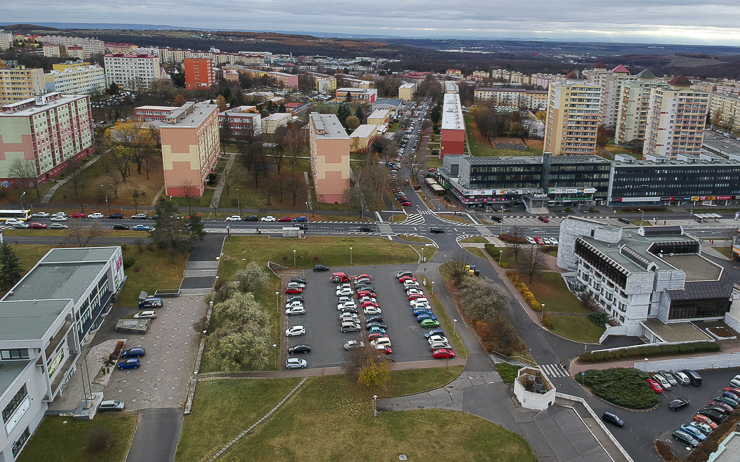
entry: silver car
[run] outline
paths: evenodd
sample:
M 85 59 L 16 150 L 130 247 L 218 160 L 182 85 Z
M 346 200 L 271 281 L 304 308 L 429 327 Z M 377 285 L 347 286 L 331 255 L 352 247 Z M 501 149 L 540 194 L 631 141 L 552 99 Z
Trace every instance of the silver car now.
M 305 368 L 307 367 L 307 362 L 305 359 L 295 358 L 288 358 L 285 364 L 286 369 L 290 369 Z

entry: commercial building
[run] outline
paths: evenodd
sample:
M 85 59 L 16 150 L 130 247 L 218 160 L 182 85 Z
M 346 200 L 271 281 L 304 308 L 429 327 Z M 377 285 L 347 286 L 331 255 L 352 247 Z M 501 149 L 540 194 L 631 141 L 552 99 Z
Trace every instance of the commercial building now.
M 255 106 L 241 106 L 218 113 L 218 117 L 220 130 L 224 130 L 224 125 L 228 123 L 231 130 L 232 138 L 235 139 L 256 137 L 263 133 L 261 115 L 257 111 Z
M 350 134 L 350 152 L 364 151 L 369 147 L 377 135 L 378 129 L 377 125 L 373 124 L 365 124 L 361 125 Z
M 440 140 L 440 159 L 448 155 L 462 155 L 465 151 L 465 126 L 459 94 L 455 93 L 445 93 L 444 98 L 442 116 Z
M 214 75 L 213 60 L 210 58 L 186 58 L 184 61 L 184 65 L 186 89 L 191 90 L 208 90 L 214 85 Z
M 277 129 L 281 127 L 286 126 L 292 121 L 292 115 L 288 113 L 274 113 L 265 118 L 261 119 L 261 132 L 265 134 L 274 134 Z
M 50 403 L 61 394 L 78 365 L 82 345 L 99 327 L 125 282 L 121 247 L 58 248 L 50 250 L 0 302 L 0 406 L 4 431 L 0 433 L 0 461 L 15 461 L 30 437 L 35 431 Z
M 209 174 L 215 170 L 220 152 L 220 144 L 218 114 L 218 106 L 214 104 L 188 102 L 181 107 L 176 109 L 166 118 L 164 123 L 160 128 L 165 188 L 165 195 L 180 197 L 199 197 L 203 195 Z
M 599 63 L 592 69 L 583 71 L 587 84 L 596 85 L 601 88 L 601 96 L 599 112 L 599 124 L 608 129 L 614 129 L 616 125 L 617 115 L 620 101 L 621 85 L 635 78 L 629 75 L 629 70 L 622 65 L 620 65 L 610 70 L 603 63 Z
M 345 191 L 349 189 L 350 171 L 350 139 L 335 114 L 328 114 L 310 113 L 309 118 L 311 169 L 318 202 L 337 203 L 346 203 Z
M 409 101 L 413 100 L 413 96 L 417 85 L 414 83 L 406 83 L 399 86 L 399 98 L 404 101 Z
M 622 84 L 621 96 L 617 112 L 615 138 L 617 143 L 624 144 L 634 140 L 644 140 L 646 135 L 651 89 L 660 87 L 664 88 L 668 86 L 666 82 L 657 79 L 649 70 L 645 69 L 635 76 L 635 80 L 627 81 Z
M 562 82 L 552 83 L 549 87 L 546 124 L 545 122 L 544 151 L 551 152 L 554 156 L 594 154 L 596 149 L 601 90 L 600 86 L 586 84 L 581 81 L 573 80 Z
M 565 276 L 572 291 L 588 294 L 609 316 L 614 325 L 608 325 L 602 340 L 611 335 L 643 336 L 654 342 L 663 341 L 650 324 L 653 318 L 663 324 L 707 320 L 723 320 L 730 307 L 734 283 L 727 270 L 704 257 L 701 240 L 685 234 L 681 226 L 625 228 L 594 219 L 567 217 L 560 224 L 557 265 L 568 272 Z
M 732 95 L 718 93 L 714 93 L 711 98 L 711 108 L 710 119 L 711 123 L 715 128 L 724 130 L 731 133 L 740 133 L 740 98 L 736 94 Z
M 44 75 L 46 90 L 51 92 L 56 91 L 65 94 L 90 95 L 103 93 L 106 89 L 105 70 L 101 67 L 97 65 L 90 65 L 86 62 L 87 66 L 67 66 L 62 70 L 53 70 L 49 73 Z
M 709 105 L 709 94 L 703 91 L 692 89 L 690 81 L 685 76 L 680 76 L 668 81 L 668 87 L 656 87 L 651 90 L 643 155 L 654 155 L 673 158 L 679 155 L 700 155 L 703 136 Z
M 89 96 L 65 95 L 55 92 L 3 106 L 0 113 L 0 181 L 7 185 L 12 185 L 19 181 L 13 168 L 14 163 L 25 161 L 27 165 L 33 165 L 37 173 L 36 182 L 43 183 L 68 167 L 70 162 L 81 159 L 94 152 L 94 135 Z
M 357 101 L 366 102 L 371 104 L 375 102 L 377 98 L 377 89 L 367 88 L 340 88 L 336 90 L 335 98 L 339 101 Z
M 400 112 L 402 109 L 402 101 L 397 99 L 382 98 L 377 100 L 372 106 L 373 111 L 381 110 L 385 110 L 389 111 L 390 117 L 395 118 L 400 116 Z
M 109 87 L 114 83 L 125 89 L 137 91 L 152 88 L 156 80 L 164 78 L 164 74 L 160 66 L 160 62 L 157 56 L 146 54 L 135 55 L 131 54 L 107 54 L 104 58 L 104 64 L 106 76 L 106 82 Z
M 0 68 L 0 106 L 32 98 L 39 94 L 45 89 L 44 78 L 44 71 L 40 68 L 29 69 L 21 65 L 20 66 L 7 68 Z

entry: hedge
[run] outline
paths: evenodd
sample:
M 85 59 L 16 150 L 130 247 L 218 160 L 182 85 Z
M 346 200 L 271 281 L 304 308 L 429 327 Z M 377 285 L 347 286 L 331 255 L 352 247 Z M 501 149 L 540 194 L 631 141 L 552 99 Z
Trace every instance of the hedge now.
M 517 271 L 507 271 L 506 274 L 519 293 L 520 293 L 529 306 L 536 311 L 542 311 L 542 306 L 536 299 L 533 293 L 528 289 L 527 285 L 519 280 L 519 276 Z
M 592 363 L 644 357 L 680 355 L 686 354 L 714 352 L 720 351 L 720 345 L 715 342 L 693 342 L 682 344 L 653 344 L 611 351 L 597 351 L 584 353 L 579 356 L 579 360 L 583 363 Z
M 612 368 L 604 370 L 597 370 L 591 369 L 578 374 L 575 377 L 578 382 L 590 388 L 593 394 L 617 405 L 633 409 L 648 409 L 654 407 L 660 403 L 659 395 L 654 392 L 644 380 L 650 377 L 647 373 L 635 369 L 619 368 Z

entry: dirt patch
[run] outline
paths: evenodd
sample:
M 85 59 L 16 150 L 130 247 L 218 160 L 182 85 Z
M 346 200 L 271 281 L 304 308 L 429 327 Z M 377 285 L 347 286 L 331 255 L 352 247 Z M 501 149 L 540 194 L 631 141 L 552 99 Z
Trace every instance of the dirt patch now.
M 717 337 L 720 338 L 724 338 L 731 339 L 736 337 L 736 334 L 728 329 L 723 327 L 711 327 L 707 329 L 709 331 Z

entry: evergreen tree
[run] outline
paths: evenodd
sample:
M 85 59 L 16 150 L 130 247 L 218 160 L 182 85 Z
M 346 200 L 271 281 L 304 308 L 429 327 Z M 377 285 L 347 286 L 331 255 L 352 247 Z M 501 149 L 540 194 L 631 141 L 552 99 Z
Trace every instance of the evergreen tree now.
M 12 288 L 21 278 L 21 269 L 20 260 L 12 247 L 8 243 L 3 243 L 0 247 L 0 289 L 6 291 Z
M 347 104 L 341 103 L 337 111 L 337 117 L 342 125 L 345 126 L 347 117 L 348 117 L 352 114 L 350 108 Z

